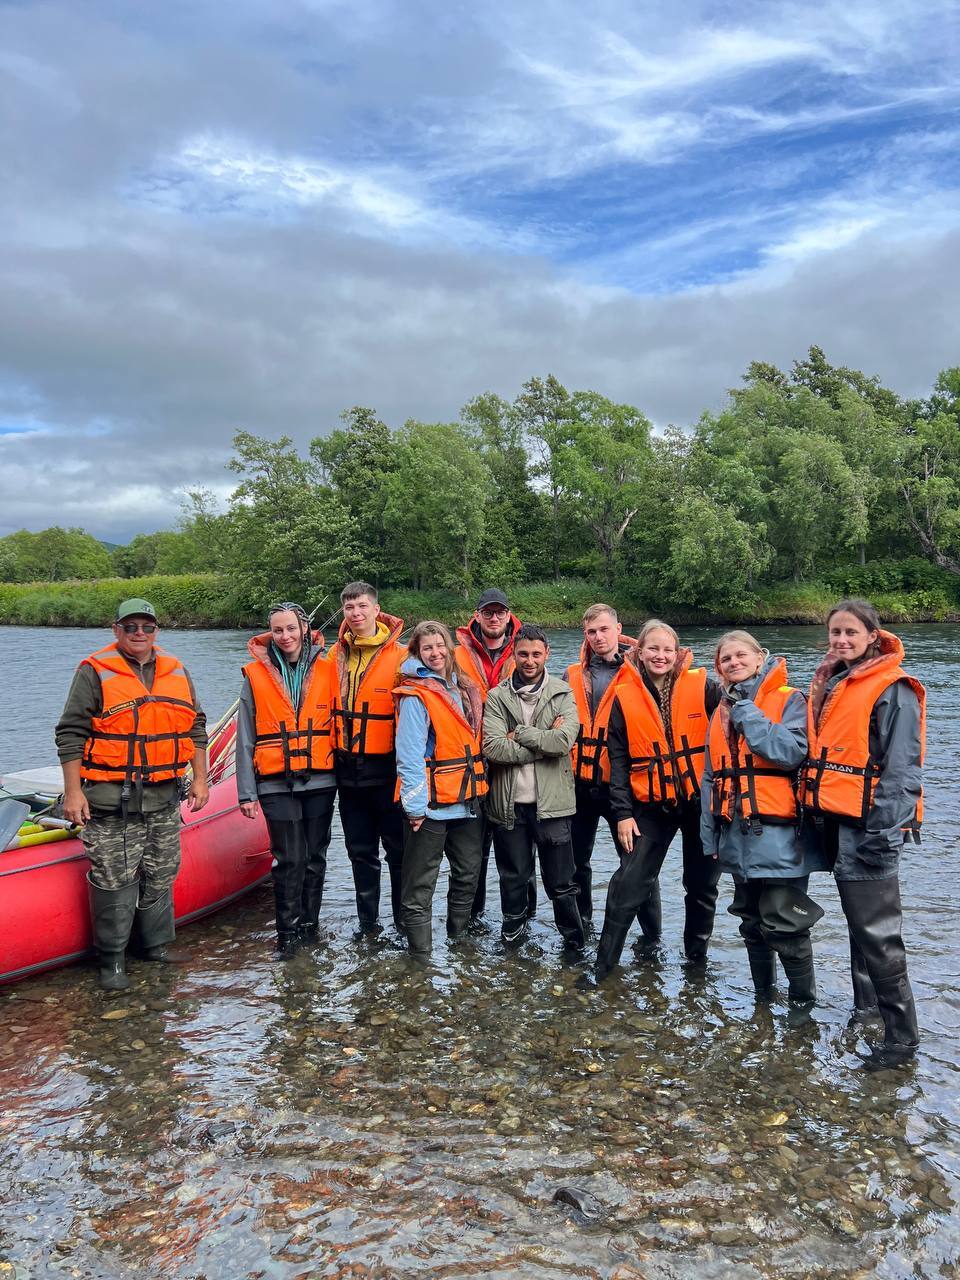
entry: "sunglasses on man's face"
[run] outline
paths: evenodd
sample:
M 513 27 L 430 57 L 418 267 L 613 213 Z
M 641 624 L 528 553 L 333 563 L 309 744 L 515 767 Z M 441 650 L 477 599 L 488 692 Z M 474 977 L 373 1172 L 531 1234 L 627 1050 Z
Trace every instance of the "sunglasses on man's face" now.
M 153 635 L 157 629 L 157 624 L 153 623 L 124 623 L 119 624 L 126 635 L 133 635 L 140 632 L 148 636 Z

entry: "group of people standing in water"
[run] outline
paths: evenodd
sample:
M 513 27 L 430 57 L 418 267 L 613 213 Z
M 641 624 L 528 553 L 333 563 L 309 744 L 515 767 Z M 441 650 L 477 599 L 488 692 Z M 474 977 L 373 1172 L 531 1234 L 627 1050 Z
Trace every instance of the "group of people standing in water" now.
M 453 637 L 442 621 L 421 621 L 402 645 L 403 621 L 381 612 L 374 587 L 352 582 L 342 593 L 344 619 L 329 658 L 299 605 L 288 602 L 271 609 L 268 632 L 254 639 L 240 702 L 237 779 L 243 812 L 265 811 L 274 853 L 278 948 L 282 956 L 316 934 L 335 789 L 355 885 L 359 929 L 378 929 L 382 845 L 390 879 L 393 920 L 413 956 L 431 953 L 434 893 L 443 856 L 450 866 L 445 929 L 451 939 L 464 935 L 483 914 L 491 844 L 499 882 L 504 947 L 521 946 L 536 905 L 535 863 L 566 950 L 583 952 L 593 913 L 591 859 L 600 820 L 608 825 L 620 858 L 607 892 L 594 969 L 597 982 L 615 972 L 635 921 L 645 948 L 660 939 L 659 873 L 672 840 L 681 834 L 686 963 L 703 965 L 712 935 L 720 873 L 734 877 L 733 902 L 758 999 L 773 996 L 780 961 L 791 1003 L 808 1008 L 817 999 L 811 930 L 824 911 L 808 894 L 811 872 L 833 871 L 847 922 L 856 1014 L 883 1018 L 883 1062 L 903 1061 L 917 1050 L 918 1030 L 903 941 L 898 871 L 901 846 L 920 831 L 924 688 L 902 670 L 903 647 L 865 600 L 842 600 L 828 616 L 828 651 L 807 694 L 790 685 L 786 664 L 740 629 L 720 637 L 711 671 L 695 663 L 671 626 L 652 618 L 634 639 L 625 637 L 614 607 L 598 602 L 584 613 L 581 656 L 560 678 L 547 670 L 551 650 L 544 630 L 513 615 L 503 591 L 484 591 L 470 622 Z
M 565 949 L 579 957 L 587 946 L 593 912 L 591 859 L 600 820 L 610 828 L 620 862 L 609 883 L 594 967 L 597 983 L 615 973 L 635 922 L 641 949 L 657 946 L 661 931 L 659 876 L 670 843 L 681 834 L 685 959 L 693 967 L 706 962 L 722 872 L 734 879 L 733 903 L 758 1000 L 774 995 L 779 959 L 791 1004 L 808 1009 L 817 999 L 811 929 L 824 912 L 808 893 L 811 872 L 833 872 L 848 927 L 856 1017 L 881 1017 L 885 1036 L 874 1058 L 885 1066 L 909 1059 L 918 1047 L 918 1028 L 903 942 L 898 867 L 903 844 L 919 837 L 926 693 L 902 668 L 903 647 L 866 600 L 843 600 L 828 615 L 828 649 L 807 694 L 790 685 L 785 659 L 771 655 L 745 630 L 725 633 L 716 646 L 712 670 L 697 665 L 670 625 L 651 618 L 635 639 L 625 637 L 614 607 L 600 602 L 584 612 L 581 657 L 560 677 L 547 671 L 551 648 L 543 628 L 516 618 L 503 591 L 484 591 L 469 624 L 453 636 L 441 621 L 421 621 L 403 644 L 404 621 L 382 612 L 374 586 L 354 581 L 341 592 L 343 620 L 330 653 L 301 606 L 288 600 L 270 608 L 267 630 L 251 640 L 239 702 L 236 747 L 238 799 L 246 817 L 264 814 L 272 847 L 278 957 L 286 957 L 317 938 L 335 800 L 353 873 L 359 931 L 379 930 L 382 852 L 389 876 L 392 918 L 413 957 L 431 952 L 434 895 L 443 856 L 450 864 L 445 931 L 454 940 L 478 925 L 484 914 L 489 853 L 495 852 L 505 948 L 521 946 L 536 908 L 536 862 Z M 143 713 L 155 718 L 168 692 L 176 724 L 164 735 L 138 730 L 148 767 L 139 779 L 140 807 L 148 818 L 154 807 L 141 798 L 204 754 L 203 723 L 183 668 L 149 668 L 156 617 L 146 601 L 127 601 L 117 610 L 116 644 L 84 661 L 78 674 L 90 727 L 85 745 L 78 707 L 57 726 L 65 777 L 64 812 L 84 823 L 103 985 L 122 988 L 124 935 L 95 904 L 111 902 L 117 837 L 106 810 L 92 814 L 84 795 L 101 781 L 120 781 L 105 728 L 107 702 L 144 682 Z M 169 899 L 171 855 L 135 867 L 156 901 Z M 158 960 L 172 933 L 172 907 L 152 936 Z M 196 765 L 190 799 L 195 808 L 206 801 L 205 766 Z M 176 759 L 150 761 L 154 738 L 174 740 Z M 124 812 L 123 874 L 129 875 L 128 795 Z

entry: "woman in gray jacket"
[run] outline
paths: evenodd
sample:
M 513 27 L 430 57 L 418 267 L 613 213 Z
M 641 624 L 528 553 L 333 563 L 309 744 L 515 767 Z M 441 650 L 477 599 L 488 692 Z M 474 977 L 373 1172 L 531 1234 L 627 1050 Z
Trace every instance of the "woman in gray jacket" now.
M 798 811 L 795 793 L 797 773 L 807 753 L 806 702 L 803 693 L 788 686 L 785 660 L 770 656 L 748 632 L 732 631 L 720 638 L 714 664 L 723 686 L 723 697 L 710 722 L 701 794 L 701 832 L 705 855 L 719 858 L 721 870 L 734 876 L 735 892 L 729 911 L 742 919 L 740 926 L 758 999 L 768 999 L 774 992 L 778 956 L 788 979 L 789 998 L 797 1004 L 812 1005 L 816 995 L 810 928 L 824 913 L 806 894 L 809 872 L 827 865 L 805 850 L 797 838 Z

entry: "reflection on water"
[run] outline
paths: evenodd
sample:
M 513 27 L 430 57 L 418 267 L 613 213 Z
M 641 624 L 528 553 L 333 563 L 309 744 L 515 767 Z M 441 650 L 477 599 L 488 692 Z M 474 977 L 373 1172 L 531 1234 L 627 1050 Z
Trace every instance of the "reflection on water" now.
M 132 964 L 133 987 L 117 997 L 100 992 L 90 969 L 76 968 L 0 991 L 0 1275 L 101 1277 L 516 1276 L 646 1277 L 956 1275 L 958 1263 L 957 914 L 950 875 L 957 849 L 949 799 L 960 732 L 954 628 L 904 628 L 910 663 L 931 690 L 930 814 L 923 844 L 905 865 L 906 928 L 924 1038 L 919 1063 L 908 1071 L 869 1074 L 858 1069 L 864 1029 L 850 1027 L 844 927 L 832 882 L 816 877 L 814 891 L 828 911 L 815 933 L 822 1003 L 804 1020 L 781 1004 L 756 1010 L 725 882 L 712 959 L 705 975 L 687 975 L 680 962 L 679 856 L 672 850 L 664 872 L 665 950 L 658 958 L 629 959 L 622 978 L 597 993 L 578 989 L 579 968 L 563 964 L 556 933 L 542 910 L 527 947 L 505 958 L 496 940 L 496 910 L 488 933 L 448 946 L 440 935 L 431 968 L 412 968 L 390 930 L 371 942 L 352 939 L 349 874 L 339 835 L 332 851 L 325 938 L 287 964 L 270 963 L 271 901 L 263 889 L 236 909 L 181 932 L 184 963 L 164 972 Z M 194 632 L 170 645 L 189 662 L 213 715 L 228 703 L 244 648 L 238 634 Z M 814 628 L 763 634 L 770 646 L 796 654 L 793 679 L 807 678 L 815 662 Z M 43 632 L 60 644 L 65 676 L 99 634 Z M 608 841 L 598 848 L 597 911 L 614 861 Z M 26 764 L 42 763 L 60 689 Z M 0 649 L 23 653 L 32 633 L 0 632 Z M 555 649 L 566 661 L 576 638 L 561 634 Z M 701 658 L 714 632 L 694 635 Z

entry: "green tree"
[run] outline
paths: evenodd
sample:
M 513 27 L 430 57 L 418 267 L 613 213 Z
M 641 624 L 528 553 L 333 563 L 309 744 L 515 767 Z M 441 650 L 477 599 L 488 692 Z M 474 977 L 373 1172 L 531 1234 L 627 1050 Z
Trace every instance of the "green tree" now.
M 532 474 L 544 482 L 550 508 L 551 567 L 554 581 L 559 584 L 561 573 L 561 557 L 564 538 L 567 491 L 566 484 L 568 473 L 566 462 L 572 439 L 573 414 L 569 393 L 552 374 L 545 379 L 534 377 L 526 382 L 514 403 L 514 407 L 532 448 L 535 459 Z
M 307 606 L 354 574 L 359 556 L 356 524 L 335 491 L 318 483 L 315 464 L 298 456 L 288 436 L 273 442 L 242 431 L 234 436 L 235 455 L 227 465 L 243 478 L 231 498 L 229 521 L 230 571 L 246 606 L 261 609 L 280 596 L 302 601 Z
M 489 474 L 474 449 L 457 424 L 429 424 L 409 420 L 401 433 L 397 469 L 387 478 L 384 525 L 396 555 L 395 564 L 415 589 L 434 585 L 467 593 L 473 585 L 476 556 L 483 534 L 486 502 L 489 497 Z
M 643 488 L 651 467 L 650 424 L 640 411 L 629 405 L 616 403 L 595 392 L 575 392 L 570 403 L 572 426 L 570 443 L 560 449 L 558 468 L 565 490 L 575 504 L 576 514 L 593 535 L 600 557 L 606 586 L 612 586 L 615 559 L 627 530 L 641 507 Z
M 11 575 L 3 580 L 23 582 L 34 581 L 60 581 L 70 579 L 91 579 L 111 576 L 112 564 L 110 554 L 101 542 L 81 529 L 55 526 L 39 532 L 19 531 L 1 539 L 3 573 Z
M 461 426 L 466 437 L 478 452 L 489 473 L 489 496 L 486 508 L 484 533 L 478 552 L 478 562 L 484 565 L 484 582 L 503 586 L 541 577 L 550 571 L 550 540 L 542 495 L 535 493 L 530 484 L 529 461 L 524 444 L 523 424 L 511 403 L 492 393 L 486 393 L 471 400 L 461 411 Z
M 953 574 L 960 575 L 960 368 L 953 367 L 940 373 L 930 402 L 902 434 L 897 469 L 897 483 L 907 524 L 927 559 Z
M 398 454 L 395 436 L 371 408 L 355 406 L 340 416 L 344 426 L 327 437 L 317 437 L 311 442 L 310 451 L 321 477 L 328 482 L 353 518 L 358 532 L 359 548 L 356 566 L 358 576 L 379 584 L 390 558 L 384 528 L 383 516 L 387 493 L 387 478 L 397 470 Z

